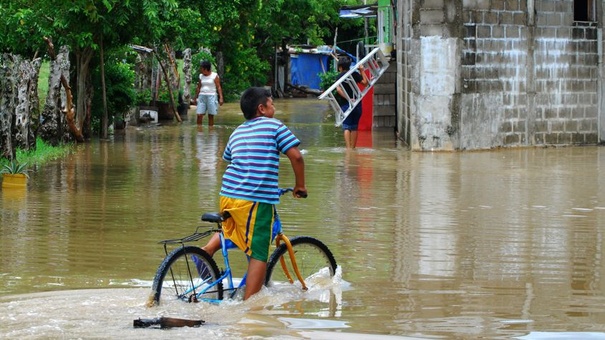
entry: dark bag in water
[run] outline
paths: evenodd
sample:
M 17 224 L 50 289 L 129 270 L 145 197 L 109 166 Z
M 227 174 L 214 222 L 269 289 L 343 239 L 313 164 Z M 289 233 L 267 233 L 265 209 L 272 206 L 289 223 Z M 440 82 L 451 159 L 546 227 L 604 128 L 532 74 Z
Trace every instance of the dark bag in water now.
M 206 322 L 202 320 L 192 320 L 175 318 L 165 317 L 159 317 L 161 318 L 147 319 L 134 319 L 133 324 L 134 328 L 142 328 L 157 327 L 161 328 L 182 327 L 199 327 Z

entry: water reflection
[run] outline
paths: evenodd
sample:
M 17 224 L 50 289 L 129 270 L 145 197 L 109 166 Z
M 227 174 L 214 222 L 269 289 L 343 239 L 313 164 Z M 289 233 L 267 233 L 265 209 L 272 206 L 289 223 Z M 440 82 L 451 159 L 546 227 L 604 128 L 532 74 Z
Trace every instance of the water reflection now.
M 167 334 L 145 330 L 138 333 L 130 327 L 133 318 L 165 315 L 208 319 L 210 323 L 202 329 L 171 330 L 169 335 L 239 338 L 247 336 L 340 338 L 344 333 L 353 338 L 361 334 L 456 338 L 535 338 L 544 334 L 601 336 L 605 330 L 602 307 L 605 298 L 603 253 L 605 149 L 597 147 L 528 149 L 456 153 L 412 153 L 398 145 L 391 130 L 360 134 L 360 149 L 348 153 L 343 147 L 342 132 L 330 123 L 330 111 L 314 100 L 277 100 L 277 117 L 285 121 L 303 142 L 309 193 L 308 200 L 284 199 L 279 207 L 287 234 L 317 236 L 332 248 L 342 271 L 342 280 L 325 290 L 306 295 L 299 292 L 271 292 L 248 306 L 236 301 L 219 306 L 177 305 L 148 310 L 143 307 L 153 275 L 164 254 L 158 240 L 186 235 L 198 225 L 200 213 L 217 209 L 220 181 L 225 165 L 220 156 L 230 133 L 242 119 L 236 104 L 224 104 L 213 129 L 195 126 L 193 114 L 181 124 L 131 127 L 108 142 L 94 142 L 80 146 L 77 153 L 33 172 L 27 192 L 16 193 L 2 190 L 0 209 L 0 333 L 14 337 L 92 337 L 102 334 L 130 337 L 161 337 Z M 281 186 L 291 186 L 294 179 L 284 159 Z M 48 323 L 27 316 L 32 314 L 50 318 Z

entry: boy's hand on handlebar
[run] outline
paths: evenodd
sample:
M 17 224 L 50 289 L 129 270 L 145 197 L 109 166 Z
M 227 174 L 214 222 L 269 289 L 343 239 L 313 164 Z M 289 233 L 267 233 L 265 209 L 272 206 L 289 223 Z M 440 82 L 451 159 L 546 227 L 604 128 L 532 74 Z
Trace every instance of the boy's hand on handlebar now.
M 305 198 L 308 196 L 307 189 L 304 187 L 300 187 L 296 186 L 298 187 L 294 187 L 292 192 L 294 198 Z

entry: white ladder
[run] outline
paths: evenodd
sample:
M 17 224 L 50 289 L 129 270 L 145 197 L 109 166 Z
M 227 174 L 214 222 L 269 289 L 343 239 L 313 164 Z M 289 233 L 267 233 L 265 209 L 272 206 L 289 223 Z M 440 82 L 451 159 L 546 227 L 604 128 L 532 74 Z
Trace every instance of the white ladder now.
M 320 99 L 327 99 L 332 109 L 335 113 L 335 125 L 340 126 L 356 105 L 360 103 L 362 99 L 382 75 L 389 66 L 389 60 L 384 55 L 378 46 L 362 59 L 342 77 L 318 97 Z M 345 90 L 344 93 L 349 104 L 348 109 L 343 112 L 335 96 L 337 96 L 336 88 L 346 82 L 352 90 L 353 94 L 350 98 L 348 94 Z M 356 72 L 359 65 L 363 65 L 364 69 L 369 71 L 368 79 L 369 83 L 363 90 L 360 89 L 353 77 L 353 73 Z

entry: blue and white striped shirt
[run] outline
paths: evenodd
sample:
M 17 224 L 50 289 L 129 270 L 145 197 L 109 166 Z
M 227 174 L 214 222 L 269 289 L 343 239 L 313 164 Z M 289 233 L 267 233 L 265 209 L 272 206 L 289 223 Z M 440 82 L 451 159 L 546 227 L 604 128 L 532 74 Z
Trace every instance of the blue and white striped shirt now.
M 292 132 L 280 121 L 274 118 L 258 117 L 243 123 L 231 135 L 223 154 L 223 160 L 230 162 L 223 176 L 220 194 L 222 196 L 272 204 L 279 204 L 278 184 L 279 162 L 280 152 L 285 153 L 292 147 L 298 146 L 300 142 Z

